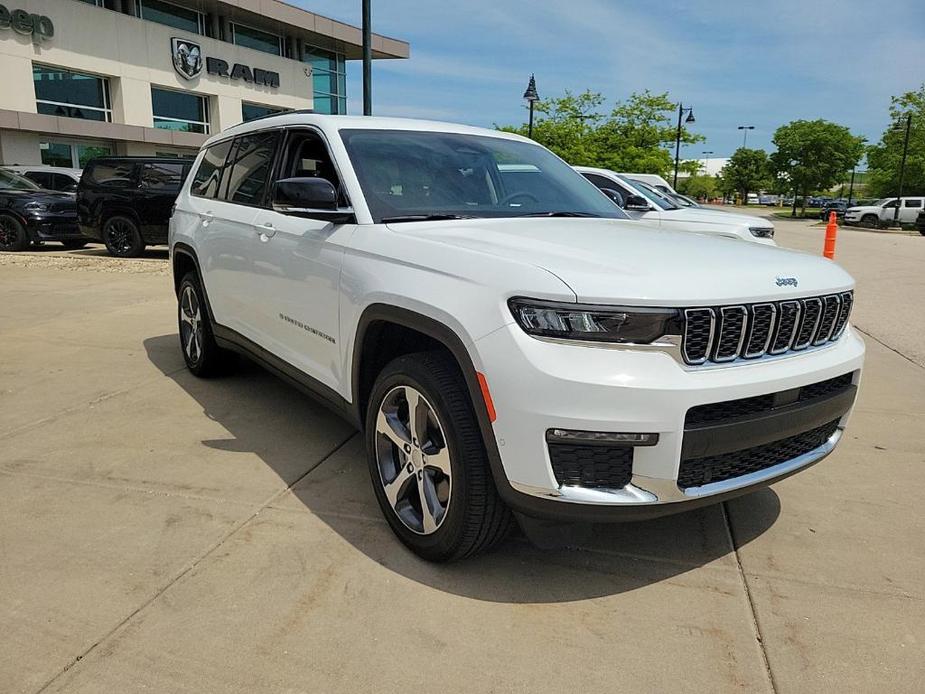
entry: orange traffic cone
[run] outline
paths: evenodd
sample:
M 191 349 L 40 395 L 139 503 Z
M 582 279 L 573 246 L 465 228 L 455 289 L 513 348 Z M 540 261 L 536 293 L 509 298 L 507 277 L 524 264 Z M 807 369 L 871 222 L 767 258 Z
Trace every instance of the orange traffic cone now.
M 837 225 L 837 217 L 836 212 L 832 211 L 830 214 L 828 223 L 826 227 L 825 234 L 824 248 L 823 255 L 829 259 L 834 259 L 836 239 L 838 226 Z

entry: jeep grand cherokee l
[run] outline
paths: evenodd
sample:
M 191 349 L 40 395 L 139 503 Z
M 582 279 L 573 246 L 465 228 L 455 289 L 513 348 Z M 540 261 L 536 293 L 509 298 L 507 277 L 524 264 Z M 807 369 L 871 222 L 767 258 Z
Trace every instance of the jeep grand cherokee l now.
M 614 521 L 659 516 L 739 495 L 802 470 L 829 454 L 841 438 L 859 383 L 865 346 L 848 324 L 855 284 L 850 276 L 831 260 L 769 246 L 651 228 L 630 220 L 589 182 L 545 148 L 516 135 L 456 125 L 399 119 L 328 116 L 294 112 L 238 125 L 207 141 L 181 191 L 169 226 L 181 352 L 192 373 L 210 377 L 228 367 L 230 352 L 243 352 L 326 402 L 364 431 L 370 477 L 382 512 L 400 540 L 427 560 L 447 560 L 471 555 L 501 540 L 514 518 L 560 521 Z M 529 170 L 529 189 L 513 174 Z

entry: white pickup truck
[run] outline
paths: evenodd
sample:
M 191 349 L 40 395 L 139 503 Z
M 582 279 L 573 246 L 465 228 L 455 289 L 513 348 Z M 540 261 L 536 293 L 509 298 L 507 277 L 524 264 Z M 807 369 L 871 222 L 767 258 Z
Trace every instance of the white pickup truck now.
M 218 375 L 234 364 L 233 353 L 245 354 L 327 404 L 364 432 L 369 472 L 378 504 L 398 538 L 419 555 L 435 562 L 469 556 L 501 541 L 513 521 L 596 522 L 651 518 L 740 495 L 798 472 L 831 453 L 843 434 L 861 375 L 865 345 L 848 323 L 855 282 L 840 266 L 822 258 L 777 248 L 649 227 L 627 219 L 604 195 L 550 151 L 517 135 L 445 123 L 291 112 L 238 125 L 206 141 L 177 199 L 169 234 L 181 351 L 189 370 L 201 377 Z M 271 418 L 270 411 L 241 414 Z
M 899 223 L 909 225 L 915 224 L 918 216 L 925 208 L 925 197 L 902 197 L 899 202 L 899 210 L 897 215 L 897 197 L 880 199 L 870 205 L 850 207 L 846 210 L 844 220 L 846 224 L 863 226 L 873 228 L 888 226 L 898 219 Z

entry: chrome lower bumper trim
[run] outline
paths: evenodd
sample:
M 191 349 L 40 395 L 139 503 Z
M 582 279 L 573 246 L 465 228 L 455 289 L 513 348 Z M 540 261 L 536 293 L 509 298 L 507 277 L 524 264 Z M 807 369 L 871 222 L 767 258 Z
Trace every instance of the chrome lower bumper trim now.
M 552 490 L 511 482 L 513 488 L 523 493 L 567 503 L 606 506 L 642 506 L 681 503 L 723 494 L 744 488 L 762 484 L 771 484 L 779 478 L 785 477 L 826 457 L 834 450 L 844 431 L 840 426 L 831 437 L 822 445 L 797 457 L 769 468 L 730 479 L 701 486 L 683 489 L 679 488 L 676 480 L 663 479 L 634 475 L 629 485 L 621 489 L 592 489 L 574 486 L 560 486 L 557 490 Z

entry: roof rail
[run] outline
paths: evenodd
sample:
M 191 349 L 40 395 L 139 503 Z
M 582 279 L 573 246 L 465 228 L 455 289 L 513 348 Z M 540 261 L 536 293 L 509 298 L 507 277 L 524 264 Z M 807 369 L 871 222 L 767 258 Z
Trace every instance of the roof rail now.
M 256 117 L 242 123 L 240 124 L 251 123 L 265 119 L 284 115 L 303 114 L 313 114 L 316 112 L 312 109 L 288 109 Z

